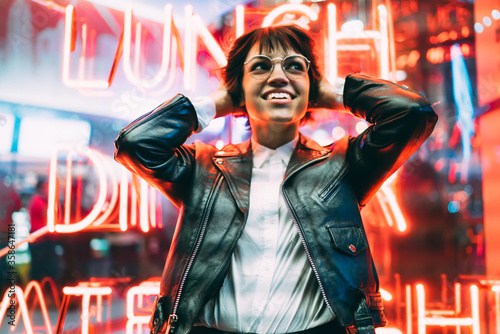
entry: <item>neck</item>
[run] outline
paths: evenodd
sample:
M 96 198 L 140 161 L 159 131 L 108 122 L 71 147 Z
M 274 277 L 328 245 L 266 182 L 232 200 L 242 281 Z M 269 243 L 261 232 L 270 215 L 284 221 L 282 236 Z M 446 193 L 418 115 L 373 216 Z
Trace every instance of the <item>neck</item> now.
M 258 144 L 262 145 L 271 149 L 275 149 L 291 141 L 298 136 L 298 132 L 299 124 L 297 123 L 282 124 L 280 123 L 265 124 L 265 126 L 261 126 L 251 123 L 252 131 L 252 137 Z

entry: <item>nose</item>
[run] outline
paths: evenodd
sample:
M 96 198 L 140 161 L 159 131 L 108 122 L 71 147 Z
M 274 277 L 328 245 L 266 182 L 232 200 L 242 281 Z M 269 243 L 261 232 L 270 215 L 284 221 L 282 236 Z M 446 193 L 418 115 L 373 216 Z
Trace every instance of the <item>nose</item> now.
M 281 65 L 281 62 L 275 62 L 275 63 L 268 79 L 268 83 L 273 84 L 286 84 L 290 81 L 289 80 L 284 71 Z

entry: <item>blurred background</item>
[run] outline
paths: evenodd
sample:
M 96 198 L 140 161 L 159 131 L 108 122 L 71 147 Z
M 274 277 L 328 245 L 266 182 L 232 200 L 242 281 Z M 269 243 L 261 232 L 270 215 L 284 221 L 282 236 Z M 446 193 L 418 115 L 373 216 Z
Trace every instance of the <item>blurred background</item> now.
M 114 140 L 124 125 L 180 92 L 189 96 L 207 95 L 219 86 L 219 69 L 225 65 L 225 55 L 234 39 L 253 27 L 294 22 L 314 34 L 319 52 L 318 58 L 330 82 L 356 71 L 398 82 L 426 96 L 440 117 L 432 136 L 384 186 L 362 211 L 390 322 L 380 333 L 445 332 L 500 333 L 500 124 L 500 0 L 424 0 L 280 1 L 194 0 L 187 3 L 179 1 L 57 0 L 0 0 L 0 298 L 0 333 L 146 333 L 146 324 L 179 212 L 166 198 L 113 161 Z M 301 131 L 324 146 L 347 135 L 356 135 L 366 128 L 367 122 L 345 114 L 318 109 Z M 189 138 L 189 143 L 198 140 L 220 147 L 249 139 L 245 119 L 228 117 L 213 121 L 206 130 Z

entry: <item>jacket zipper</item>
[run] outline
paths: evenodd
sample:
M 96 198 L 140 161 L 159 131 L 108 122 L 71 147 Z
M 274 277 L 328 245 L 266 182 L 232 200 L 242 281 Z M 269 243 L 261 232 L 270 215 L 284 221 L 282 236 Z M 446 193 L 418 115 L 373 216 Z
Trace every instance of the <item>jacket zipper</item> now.
M 313 271 L 317 281 L 323 298 L 328 309 L 329 309 L 335 318 L 336 316 L 327 298 L 325 290 L 322 282 L 319 276 L 318 271 L 310 253 L 301 229 L 296 218 L 292 211 L 292 209 L 289 204 L 289 200 L 284 189 L 283 185 L 290 177 L 292 175 L 311 164 L 323 159 L 315 159 L 317 160 L 312 160 L 308 163 L 302 166 L 293 173 L 288 176 L 286 180 L 284 180 L 281 187 L 282 193 L 285 199 L 284 202 L 298 232 L 299 237 L 302 243 L 305 250 L 306 255 Z M 321 158 L 326 158 L 325 156 Z
M 342 169 L 339 173 L 337 177 L 330 181 L 324 189 L 320 192 L 319 197 L 326 201 L 334 194 L 335 190 L 339 188 L 342 183 L 340 182 L 344 177 L 349 169 L 349 164 L 347 163 L 346 162 Z
M 185 271 L 182 277 L 171 314 L 169 316 L 167 328 L 166 332 L 171 334 L 174 333 L 178 319 L 177 310 L 184 285 L 188 274 L 191 268 L 200 246 L 204 236 L 209 217 L 211 212 L 213 199 L 214 195 L 220 186 L 222 179 L 222 175 L 223 174 L 219 173 L 215 181 L 208 198 L 207 204 L 205 208 L 205 213 L 203 217 L 203 222 L 199 236 L 194 250 L 189 260 Z

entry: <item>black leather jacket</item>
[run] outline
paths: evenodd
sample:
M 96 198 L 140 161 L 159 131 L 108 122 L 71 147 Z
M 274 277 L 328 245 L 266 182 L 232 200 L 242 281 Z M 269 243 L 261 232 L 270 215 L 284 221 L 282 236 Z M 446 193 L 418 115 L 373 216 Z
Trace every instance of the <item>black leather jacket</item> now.
M 282 187 L 285 202 L 296 226 L 325 301 L 339 323 L 346 327 L 361 327 L 364 321 L 375 326 L 382 326 L 386 323 L 380 296 L 377 276 L 359 211 L 389 176 L 423 143 L 433 130 L 437 117 L 426 99 L 413 91 L 390 82 L 357 74 L 346 77 L 344 93 L 344 106 L 355 115 L 366 119 L 371 125 L 357 137 L 346 137 L 327 147 L 320 146 L 312 140 L 301 135 L 288 165 Z M 252 150 L 249 142 L 227 146 L 219 151 L 215 147 L 200 143 L 189 145 L 183 144 L 198 126 L 196 113 L 190 101 L 182 95 L 177 96 L 136 120 L 121 131 L 115 143 L 116 147 L 115 159 L 165 194 L 180 208 L 180 216 L 166 261 L 159 294 L 150 326 L 154 333 L 161 332 L 167 327 L 174 333 L 188 333 L 205 303 L 216 295 L 225 277 L 233 250 L 244 227 L 248 212 L 252 161 Z

